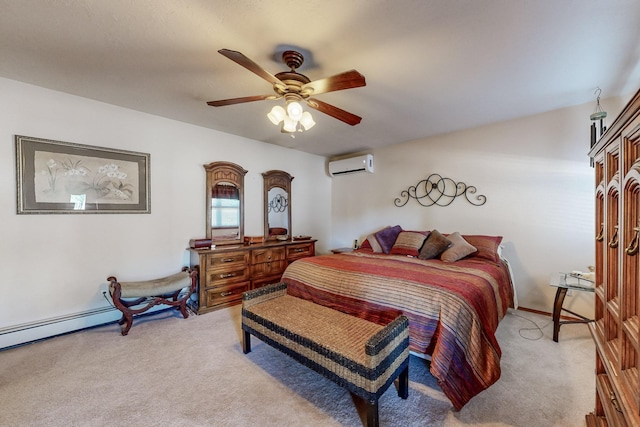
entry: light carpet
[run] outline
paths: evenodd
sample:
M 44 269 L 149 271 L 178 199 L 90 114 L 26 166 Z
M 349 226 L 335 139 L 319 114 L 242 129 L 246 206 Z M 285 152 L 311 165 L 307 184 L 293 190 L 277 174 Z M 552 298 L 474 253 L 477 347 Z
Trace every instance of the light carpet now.
M 245 355 L 241 351 L 240 306 L 184 319 L 175 311 L 165 311 L 135 320 L 129 336 L 121 337 L 117 323 L 87 330 L 0 352 L 0 426 L 13 426 L 361 426 L 365 408 L 342 388 L 253 337 L 251 354 Z M 584 414 L 593 410 L 595 398 L 595 350 L 586 325 L 566 325 L 561 328 L 559 344 L 552 341 L 551 318 L 527 312 L 510 311 L 499 326 L 497 337 L 502 349 L 502 375 L 498 382 L 472 399 L 461 411 L 455 412 L 428 370 L 428 362 L 411 355 L 409 399 L 401 400 L 392 386 L 380 399 L 379 412 L 381 426 L 584 426 Z

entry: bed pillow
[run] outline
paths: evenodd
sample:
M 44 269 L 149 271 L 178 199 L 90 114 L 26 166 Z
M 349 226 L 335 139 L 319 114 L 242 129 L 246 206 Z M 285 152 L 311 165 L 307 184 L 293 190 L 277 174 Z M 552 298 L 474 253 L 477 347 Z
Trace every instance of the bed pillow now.
M 499 262 L 500 257 L 499 254 L 499 248 L 503 238 L 502 236 L 472 235 L 463 235 L 462 237 L 470 244 L 477 248 L 477 252 L 472 256 L 489 260 L 493 262 Z
M 373 250 L 370 243 L 369 242 L 369 237 L 371 236 L 367 236 L 367 237 L 360 245 L 356 251 L 365 252 L 373 252 Z
M 413 257 L 417 257 L 423 244 L 429 233 L 428 232 L 408 231 L 401 231 L 398 236 L 393 246 L 390 251 L 390 254 L 397 255 L 404 255 Z
M 363 252 L 367 252 L 382 253 L 382 248 L 375 237 L 375 233 L 367 235 L 367 236 L 361 245 L 359 249 L 363 251 Z M 390 227 L 385 227 L 388 228 Z
M 422 247 L 419 252 L 418 258 L 423 260 L 436 258 L 437 257 L 448 248 L 451 246 L 452 242 L 435 229 L 434 228 L 426 239 Z
M 375 237 L 382 250 L 386 254 L 388 254 L 393 246 L 399 234 L 402 230 L 401 226 L 397 225 L 393 227 L 388 227 L 375 233 Z M 373 243 L 369 242 L 371 243 L 373 248 Z
M 382 253 L 383 251 L 382 247 L 381 247 L 376 238 L 375 234 L 372 234 L 368 235 L 365 241 L 361 247 L 366 248 L 368 243 L 368 245 L 372 252 L 377 253 Z
M 477 251 L 476 247 L 470 244 L 461 236 L 459 232 L 455 232 L 447 236 L 447 237 L 452 243 L 451 247 L 447 249 L 440 255 L 440 259 L 445 262 L 454 262 L 459 260 Z

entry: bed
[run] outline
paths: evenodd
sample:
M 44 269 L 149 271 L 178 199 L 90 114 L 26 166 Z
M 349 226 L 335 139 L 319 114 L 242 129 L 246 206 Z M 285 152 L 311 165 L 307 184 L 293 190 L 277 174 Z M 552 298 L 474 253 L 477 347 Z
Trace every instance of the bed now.
M 495 336 L 499 322 L 515 301 L 509 266 L 499 253 L 500 236 L 462 235 L 458 233 L 443 236 L 435 230 L 418 232 L 401 230 L 381 245 L 374 234 L 367 237 L 361 248 L 353 252 L 318 256 L 297 260 L 287 267 L 281 281 L 288 283 L 288 293 L 384 325 L 401 313 L 409 318 L 410 349 L 413 353 L 431 359 L 430 370 L 456 410 L 460 410 L 470 399 L 496 382 L 500 376 L 500 362 L 501 350 Z M 466 248 L 462 251 L 452 245 L 434 255 L 425 249 L 425 257 L 420 252 L 435 235 L 446 241 L 462 239 Z M 457 250 L 453 258 L 445 256 L 453 250 Z

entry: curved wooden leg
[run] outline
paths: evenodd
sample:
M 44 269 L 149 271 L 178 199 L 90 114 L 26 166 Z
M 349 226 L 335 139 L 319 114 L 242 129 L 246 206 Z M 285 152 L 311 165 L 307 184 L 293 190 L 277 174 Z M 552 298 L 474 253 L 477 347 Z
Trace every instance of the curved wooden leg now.
M 132 325 L 133 321 L 133 315 L 129 314 L 125 314 L 124 316 L 123 314 L 123 319 L 126 319 L 124 323 L 122 324 L 121 331 L 122 336 L 126 336 L 128 333 Z
M 185 297 L 180 303 L 178 307 L 179 310 L 182 315 L 185 319 L 189 317 L 189 316 L 188 312 L 186 308 L 186 304 L 188 297 Z
M 122 312 L 123 316 L 118 322 L 121 326 L 121 333 L 124 337 L 127 335 L 132 325 L 133 319 L 133 314 L 126 304 L 121 300 L 121 286 L 114 277 L 110 277 L 109 279 L 112 283 L 110 287 L 110 291 L 113 302 L 118 310 Z
M 567 288 L 559 287 L 558 286 L 557 290 L 554 303 L 553 316 L 553 322 L 554 326 L 553 333 L 553 341 L 558 342 L 558 338 L 560 326 L 560 317 L 562 309 L 564 299 L 567 292 Z

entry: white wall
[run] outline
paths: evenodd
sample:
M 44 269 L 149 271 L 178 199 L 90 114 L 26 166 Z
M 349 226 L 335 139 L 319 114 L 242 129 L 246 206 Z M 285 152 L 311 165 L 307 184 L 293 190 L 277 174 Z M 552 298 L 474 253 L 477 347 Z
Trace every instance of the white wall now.
M 351 246 L 355 238 L 360 242 L 369 234 L 384 226 L 400 224 L 404 229 L 430 230 L 435 228 L 444 233 L 503 235 L 504 253 L 513 267 L 519 302 L 522 307 L 551 312 L 556 289 L 549 286 L 550 276 L 562 271 L 585 270 L 594 263 L 594 171 L 590 166 L 587 154 L 590 142 L 589 121 L 594 105 L 590 104 L 421 140 L 398 144 L 374 151 L 375 173 L 333 177 L 332 195 L 333 247 Z M 473 206 L 461 197 L 446 207 L 422 207 L 413 199 L 403 207 L 396 207 L 393 200 L 406 190 L 433 173 L 477 187 L 477 193 L 487 196 L 486 204 L 479 207 Z M 586 315 L 593 313 L 593 294 L 573 292 L 564 305 Z M 601 102 L 611 116 L 620 111 L 624 103 L 620 98 Z
M 593 262 L 593 172 L 587 158 L 591 104 L 375 150 L 375 173 L 327 178 L 323 158 L 5 79 L 0 79 L 0 170 L 0 278 L 0 348 L 118 318 L 114 311 L 7 334 L 21 326 L 108 307 L 102 296 L 107 276 L 115 275 L 124 280 L 138 280 L 170 274 L 186 262 L 188 239 L 204 236 L 204 163 L 220 160 L 236 162 L 247 169 L 245 234 L 262 235 L 262 171 L 279 168 L 293 174 L 293 234 L 308 234 L 318 238 L 317 251 L 324 254 L 330 248 L 347 246 L 386 225 L 400 224 L 407 229 L 438 229 L 442 231 L 504 235 L 505 254 L 513 265 L 521 306 L 550 312 L 555 289 L 548 286 L 550 275 L 567 270 L 583 270 Z M 16 215 L 15 134 L 151 153 L 151 215 Z M 421 207 L 413 201 L 398 209 L 392 202 L 401 192 L 434 172 L 474 186 L 488 198 L 484 207 L 473 207 L 464 200 L 457 200 L 447 207 Z M 592 295 L 575 292 L 566 305 L 588 316 L 592 311 Z M 620 111 L 626 99 L 608 99 L 601 102 L 611 118 Z
M 240 165 L 249 171 L 245 178 L 245 235 L 263 235 L 263 189 L 262 172 L 272 169 L 283 169 L 293 175 L 292 233 L 318 237 L 317 251 L 327 252 L 330 233 L 330 202 L 331 180 L 325 174 L 325 158 L 254 141 L 6 79 L 0 79 L 0 171 L 0 261 L 0 348 L 49 335 L 118 319 L 115 311 L 15 333 L 3 333 L 18 326 L 107 307 L 101 291 L 106 289 L 106 278 L 112 274 L 123 280 L 140 280 L 164 276 L 178 271 L 188 260 L 186 249 L 189 239 L 205 236 L 204 171 L 203 164 L 215 161 L 230 161 Z M 15 134 L 84 144 L 150 153 L 151 187 L 151 214 L 16 215 L 16 177 L 14 138 Z

